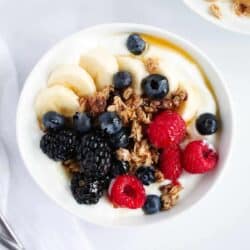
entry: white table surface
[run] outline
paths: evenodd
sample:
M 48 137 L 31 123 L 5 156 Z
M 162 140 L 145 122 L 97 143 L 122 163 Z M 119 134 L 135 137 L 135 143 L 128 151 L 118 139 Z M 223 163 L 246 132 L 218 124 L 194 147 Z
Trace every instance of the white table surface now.
M 134 22 L 155 25 L 176 33 L 184 37 L 199 46 L 216 64 L 224 76 L 230 89 L 233 98 L 236 123 L 236 135 L 232 159 L 225 172 L 223 177 L 213 190 L 205 199 L 192 209 L 174 219 L 160 225 L 144 228 L 116 230 L 97 227 L 84 222 L 80 222 L 95 249 L 106 250 L 134 250 L 166 250 L 189 249 L 196 250 L 233 249 L 250 250 L 250 157 L 248 144 L 250 140 L 250 118 L 249 114 L 250 86 L 250 37 L 232 33 L 221 29 L 205 21 L 194 14 L 178 0 L 79 0 L 0 0 L 0 33 L 7 41 L 14 59 L 18 73 L 20 88 L 29 72 L 40 57 L 55 43 L 69 34 L 91 25 L 106 22 Z M 43 194 L 33 181 L 21 163 L 17 154 L 16 159 L 16 165 L 12 166 L 12 182 L 8 216 L 19 235 L 26 245 L 31 246 L 29 250 L 39 250 L 39 242 L 45 240 L 53 242 L 53 237 L 70 237 L 70 228 L 64 228 L 64 218 L 71 216 L 56 205 Z M 43 228 L 46 239 L 42 239 L 38 236 L 29 238 L 30 232 L 26 230 L 28 224 L 33 231 L 43 220 L 47 221 L 47 226 Z M 53 228 L 54 223 L 60 224 L 63 231 L 54 233 Z M 76 249 L 85 249 L 80 246 Z M 34 207 L 39 206 L 39 211 Z M 26 229 L 22 230 L 25 223 Z

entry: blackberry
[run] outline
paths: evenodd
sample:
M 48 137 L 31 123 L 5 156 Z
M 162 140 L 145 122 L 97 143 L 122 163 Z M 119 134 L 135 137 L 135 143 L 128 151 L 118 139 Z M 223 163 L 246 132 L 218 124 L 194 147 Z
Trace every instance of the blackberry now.
M 77 137 L 74 131 L 68 129 L 64 129 L 57 132 L 49 132 L 42 136 L 40 143 L 40 147 L 43 152 L 44 153 L 50 158 L 56 161 L 64 161 L 72 159 L 76 156 L 76 150 L 78 143 Z
M 102 196 L 104 191 L 103 188 L 103 184 L 99 181 L 98 180 L 86 179 L 84 175 L 79 173 L 78 173 L 73 176 L 73 177 L 71 181 L 71 191 L 76 201 L 80 204 L 96 204 Z
M 80 164 L 80 171 L 88 178 L 101 179 L 108 175 L 109 170 L 110 172 L 112 157 L 111 150 L 107 141 L 102 133 L 98 131 L 84 135 L 82 139 L 78 149 L 77 158 Z

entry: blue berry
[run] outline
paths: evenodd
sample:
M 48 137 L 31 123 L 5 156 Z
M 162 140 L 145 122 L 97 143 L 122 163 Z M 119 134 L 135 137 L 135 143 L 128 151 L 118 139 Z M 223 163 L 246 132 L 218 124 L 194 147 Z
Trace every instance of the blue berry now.
M 199 116 L 196 121 L 196 127 L 198 131 L 201 135 L 210 135 L 216 133 L 218 128 L 218 122 L 216 116 L 210 113 L 204 113 Z
M 146 185 L 150 185 L 150 184 L 155 182 L 155 169 L 151 166 L 141 166 L 143 167 L 139 167 L 136 171 L 135 175 L 136 175 L 138 179 L 140 179 L 143 184 Z
M 65 117 L 53 111 L 52 111 L 45 113 L 42 119 L 42 122 L 46 130 L 51 131 L 57 131 L 65 127 L 66 121 Z
M 113 178 L 120 175 L 126 174 L 129 170 L 129 163 L 126 161 L 124 161 L 116 160 L 113 164 L 111 168 L 110 173 L 111 177 Z
M 85 113 L 81 113 L 77 112 L 73 117 L 73 127 L 75 131 L 81 134 L 83 134 L 89 132 L 91 129 L 91 118 Z
M 130 134 L 128 129 L 126 128 L 122 128 L 120 131 L 110 136 L 110 138 L 109 138 L 111 146 L 116 149 L 121 148 L 127 148 L 129 145 L 131 141 L 130 137 L 129 136 Z
M 118 72 L 114 75 L 113 80 L 114 87 L 117 89 L 123 89 L 129 86 L 130 84 L 131 86 L 132 81 L 132 77 L 130 73 L 126 71 L 122 71 Z
M 149 98 L 156 99 L 161 99 L 163 98 L 168 94 L 169 90 L 169 85 L 168 80 L 166 77 L 159 74 L 152 74 L 147 77 L 143 79 L 142 83 L 142 87 L 144 92 Z
M 140 55 L 145 50 L 146 46 L 146 45 L 145 41 L 141 38 L 139 34 L 132 34 L 128 37 L 127 42 L 127 47 L 129 51 L 135 55 Z
M 114 112 L 104 112 L 106 113 L 102 113 L 98 118 L 99 125 L 101 129 L 101 130 L 110 135 L 114 134 L 120 131 L 122 127 L 122 122 L 118 115 Z
M 161 200 L 159 196 L 155 195 L 148 195 L 146 198 L 146 200 L 143 207 L 143 210 L 145 214 L 153 214 L 159 212 L 161 208 Z

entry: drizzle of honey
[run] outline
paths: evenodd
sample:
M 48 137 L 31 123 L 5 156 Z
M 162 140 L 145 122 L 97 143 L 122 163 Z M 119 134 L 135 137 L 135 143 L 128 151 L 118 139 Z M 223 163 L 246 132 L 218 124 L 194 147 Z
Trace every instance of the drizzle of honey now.
M 202 76 L 207 87 L 211 93 L 216 103 L 216 108 L 218 103 L 217 100 L 216 95 L 212 87 L 212 85 L 210 81 L 205 73 L 203 69 L 196 61 L 187 51 L 173 43 L 165 39 L 158 37 L 153 36 L 146 34 L 141 34 L 141 36 L 147 43 L 148 44 L 152 44 L 157 46 L 160 47 L 166 48 L 174 51 L 181 55 L 185 58 L 191 63 L 196 65 L 200 72 Z M 216 115 L 219 116 L 219 114 L 218 107 L 216 110 Z

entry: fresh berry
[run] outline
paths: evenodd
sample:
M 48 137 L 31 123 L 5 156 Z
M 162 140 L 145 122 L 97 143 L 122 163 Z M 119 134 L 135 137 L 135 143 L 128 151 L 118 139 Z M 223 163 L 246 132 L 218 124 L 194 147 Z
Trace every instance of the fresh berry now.
M 73 117 L 73 126 L 74 130 L 81 134 L 83 134 L 89 132 L 91 129 L 91 120 L 89 116 L 85 113 L 81 113 L 77 112 Z
M 76 153 L 76 149 L 78 145 L 78 140 L 76 135 L 74 131 L 68 129 L 64 129 L 56 132 L 49 132 L 42 136 L 40 143 L 40 147 L 43 152 L 44 153 L 50 158 L 56 161 L 64 161 L 69 160 L 75 158 Z
M 83 136 L 78 149 L 77 159 L 80 164 L 80 170 L 87 178 L 91 178 L 100 179 L 108 175 L 111 167 L 111 160 L 112 156 L 110 147 L 109 147 L 108 143 L 101 133 L 97 131 L 98 132 L 92 132 Z
M 165 97 L 168 94 L 169 90 L 169 86 L 168 79 L 164 76 L 157 74 L 152 74 L 143 79 L 142 83 L 142 87 L 144 92 L 147 97 L 154 99 L 161 99 Z
M 214 169 L 216 166 L 218 159 L 218 155 L 216 151 L 207 142 L 199 140 L 200 141 L 194 141 L 188 144 L 185 149 L 184 151 L 183 158 L 183 166 L 185 170 L 191 173 L 195 173 L 199 174 L 200 173 L 204 173 Z
M 196 127 L 198 131 L 201 135 L 210 135 L 216 133 L 216 132 L 218 128 L 218 122 L 216 116 L 210 113 L 204 113 L 199 116 L 196 121 Z
M 76 201 L 80 204 L 96 204 L 102 196 L 103 194 L 103 186 L 101 182 L 97 180 L 89 180 L 84 177 L 85 176 L 79 173 L 78 173 L 73 176 L 73 177 L 71 181 L 71 191 Z
M 165 178 L 170 180 L 175 181 L 179 178 L 182 172 L 181 155 L 181 151 L 178 145 L 171 145 L 163 150 L 160 156 L 160 169 L 163 174 Z
M 141 38 L 139 34 L 132 34 L 128 37 L 127 42 L 127 47 L 129 51 L 135 55 L 140 55 L 145 50 L 146 46 L 146 45 L 145 41 Z
M 113 178 L 120 175 L 126 174 L 129 170 L 129 163 L 126 161 L 124 161 L 116 160 L 112 165 L 110 172 L 111 177 L 113 177 Z
M 159 196 L 155 195 L 148 195 L 146 198 L 145 205 L 144 203 L 143 210 L 145 214 L 153 214 L 159 212 L 161 208 L 161 200 Z
M 122 175 L 117 177 L 116 178 L 111 184 L 109 188 L 109 197 L 111 201 L 115 206 L 128 208 L 133 209 L 141 208 L 144 205 L 146 196 L 145 197 L 145 192 L 144 188 L 142 184 L 135 176 L 126 175 Z
M 154 167 L 150 166 L 143 166 L 141 167 L 140 167 L 136 170 L 135 174 L 138 179 L 145 185 L 150 185 L 150 184 L 155 182 L 155 171 Z
M 114 112 L 104 112 L 106 113 L 102 113 L 98 118 L 98 120 L 101 130 L 108 134 L 114 134 L 120 131 L 122 127 L 122 122 L 118 115 Z
M 122 128 L 120 131 L 114 134 L 110 135 L 109 140 L 112 147 L 116 149 L 121 148 L 127 148 L 129 145 L 131 141 L 129 130 L 126 128 Z
M 65 117 L 53 111 L 51 111 L 46 113 L 45 113 L 42 119 L 42 122 L 44 126 L 47 131 L 57 131 L 65 127 L 65 122 L 66 124 Z
M 129 86 L 130 84 L 131 86 L 132 81 L 132 77 L 130 73 L 126 71 L 122 71 L 118 72 L 114 75 L 113 80 L 114 87 L 117 89 L 123 89 Z
M 178 144 L 184 139 L 186 132 L 186 128 L 185 123 L 181 116 L 178 113 L 170 111 L 164 111 L 155 117 L 151 123 L 150 123 L 147 131 L 149 139 L 153 145 L 159 148 L 163 148 L 168 146 L 172 144 Z

